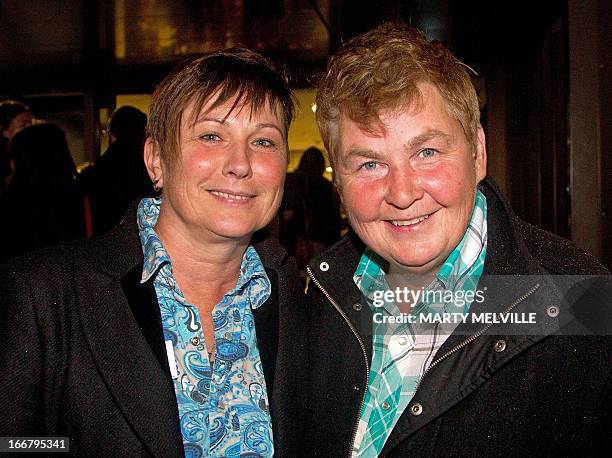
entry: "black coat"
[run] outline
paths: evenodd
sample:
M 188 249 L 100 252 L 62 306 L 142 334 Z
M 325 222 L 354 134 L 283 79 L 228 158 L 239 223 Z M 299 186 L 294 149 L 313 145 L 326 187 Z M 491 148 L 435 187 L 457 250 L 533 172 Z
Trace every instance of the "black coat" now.
M 24 256 L 0 268 L 0 436 L 69 436 L 71 453 L 83 456 L 142 456 L 175 457 L 183 454 L 176 399 L 165 352 L 160 313 L 152 281 L 140 284 L 143 258 L 134 207 L 121 224 L 104 237 L 55 247 Z M 300 421 L 305 355 L 303 295 L 294 261 L 271 238 L 254 243 L 272 284 L 272 294 L 265 304 L 254 311 L 260 353 L 269 396 L 275 448 L 279 456 L 294 456 L 300 432 Z
M 461 323 L 439 350 L 409 405 L 402 415 L 383 449 L 383 456 L 470 456 L 599 454 L 612 445 L 612 341 L 610 337 L 611 291 L 608 278 L 602 278 L 594 284 L 587 278 L 576 279 L 565 275 L 608 274 L 601 265 L 566 241 L 520 221 L 495 186 L 487 179 L 481 186 L 488 203 L 488 247 L 483 276 L 477 288 L 486 290 L 486 299 L 480 304 L 473 302 L 469 312 L 535 312 L 537 324 L 522 327 L 493 325 L 487 329 L 483 324 Z M 367 368 L 371 359 L 371 332 L 372 314 L 353 282 L 353 274 L 365 247 L 354 234 L 350 234 L 312 262 L 308 270 L 311 279 L 308 290 L 309 305 L 310 406 L 306 421 L 303 455 L 329 457 L 348 456 L 367 383 Z M 577 315 L 594 319 L 590 325 L 600 325 L 600 336 L 586 335 L 590 331 L 575 319 Z M 575 281 L 568 292 L 565 280 Z M 607 315 L 608 323 L 600 322 Z

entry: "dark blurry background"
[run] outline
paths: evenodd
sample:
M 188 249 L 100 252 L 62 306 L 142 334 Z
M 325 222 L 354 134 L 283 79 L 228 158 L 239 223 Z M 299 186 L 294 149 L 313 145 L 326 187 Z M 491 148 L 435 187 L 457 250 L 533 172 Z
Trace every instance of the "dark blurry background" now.
M 322 147 L 314 122 L 312 82 L 339 43 L 386 20 L 406 22 L 423 30 L 431 38 L 441 40 L 479 74 L 473 78 L 481 99 L 482 117 L 488 140 L 489 171 L 507 194 L 520 217 L 574 241 L 612 267 L 612 235 L 609 230 L 612 213 L 612 164 L 607 145 L 612 143 L 610 91 L 612 2 L 608 0 L 514 1 L 415 0 L 411 1 L 311 0 L 99 0 L 0 0 L 0 98 L 17 98 L 29 104 L 36 117 L 58 123 L 66 132 L 76 164 L 95 161 L 106 145 L 104 130 L 109 113 L 119 105 L 131 104 L 147 112 L 148 95 L 169 69 L 186 55 L 241 44 L 285 63 L 292 73 L 301 108 L 290 135 L 291 169 L 295 168 L 302 151 L 312 145 Z

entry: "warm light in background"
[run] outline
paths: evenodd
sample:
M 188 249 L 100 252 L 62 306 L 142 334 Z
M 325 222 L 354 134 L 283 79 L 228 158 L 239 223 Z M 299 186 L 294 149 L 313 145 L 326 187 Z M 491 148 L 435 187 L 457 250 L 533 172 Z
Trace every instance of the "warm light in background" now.
M 322 15 L 326 22 L 330 21 L 330 0 L 318 0 L 316 12 L 309 3 L 302 0 L 278 0 L 263 2 L 236 0 L 195 1 L 191 0 L 115 0 L 108 3 L 114 6 L 114 28 L 115 56 L 117 61 L 132 62 L 153 62 L 171 61 L 183 56 L 212 51 L 238 45 L 276 55 L 290 56 L 302 62 L 323 62 L 327 57 L 330 45 L 330 36 L 318 14 Z

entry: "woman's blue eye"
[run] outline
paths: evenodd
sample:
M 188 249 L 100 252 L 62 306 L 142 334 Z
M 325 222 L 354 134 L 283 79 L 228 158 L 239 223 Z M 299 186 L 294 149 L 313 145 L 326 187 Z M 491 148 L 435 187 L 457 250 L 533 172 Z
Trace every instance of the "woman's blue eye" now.
M 214 134 L 204 134 L 199 137 L 199 138 L 206 141 L 214 142 L 220 140 L 220 138 L 218 135 Z
M 365 170 L 372 170 L 376 169 L 377 165 L 377 163 L 373 161 L 369 161 L 361 165 L 361 167 Z
M 423 150 L 418 153 L 424 158 L 430 158 L 436 155 L 437 151 L 433 149 L 428 148 Z
M 259 146 L 268 147 L 274 147 L 275 145 L 273 142 L 267 139 L 259 139 L 254 142 L 254 143 Z

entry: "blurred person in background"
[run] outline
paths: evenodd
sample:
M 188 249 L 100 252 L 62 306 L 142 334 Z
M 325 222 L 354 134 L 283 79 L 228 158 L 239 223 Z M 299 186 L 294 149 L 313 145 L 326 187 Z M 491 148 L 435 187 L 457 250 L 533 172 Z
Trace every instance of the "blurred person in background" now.
M 0 196 L 7 187 L 13 172 L 13 167 L 8 155 L 8 146 L 11 138 L 22 129 L 32 124 L 33 118 L 28 106 L 21 102 L 14 100 L 5 100 L 0 103 Z
M 94 166 L 89 167 L 81 173 L 81 179 L 90 202 L 93 230 L 94 235 L 102 235 L 118 223 L 130 204 L 135 199 L 152 195 L 152 184 L 145 167 L 143 157 L 143 147 L 146 135 L 147 116 L 136 108 L 129 106 L 123 106 L 116 110 L 110 119 L 108 127 L 109 147 Z
M 65 134 L 60 128 L 52 124 L 40 124 L 23 128 L 12 137 L 9 147 L 9 154 L 14 166 L 14 174 L 4 194 L 0 199 L 0 213 L 2 220 L 0 227 L 0 259 L 7 259 L 43 247 L 85 236 L 83 196 L 78 180 L 75 165 L 67 144 Z
M 323 175 L 325 168 L 325 160 L 322 152 L 317 147 L 310 147 L 302 155 L 297 171 L 287 176 L 283 201 L 281 208 L 281 239 L 290 252 L 295 255 L 299 268 L 304 269 L 311 257 L 319 253 L 339 239 L 341 223 L 339 197 L 332 184 Z
M 159 85 L 153 95 L 144 158 L 158 197 L 136 201 L 119 224 L 102 237 L 43 250 L 5 265 L 0 271 L 0 389 L 0 430 L 6 436 L 69 436 L 71 453 L 84 456 L 161 456 L 165 457 L 238 456 L 295 456 L 300 436 L 306 358 L 303 295 L 295 263 L 275 240 L 260 232 L 275 215 L 281 202 L 288 157 L 287 137 L 295 106 L 286 76 L 264 57 L 246 49 L 236 48 L 199 56 L 180 65 Z

